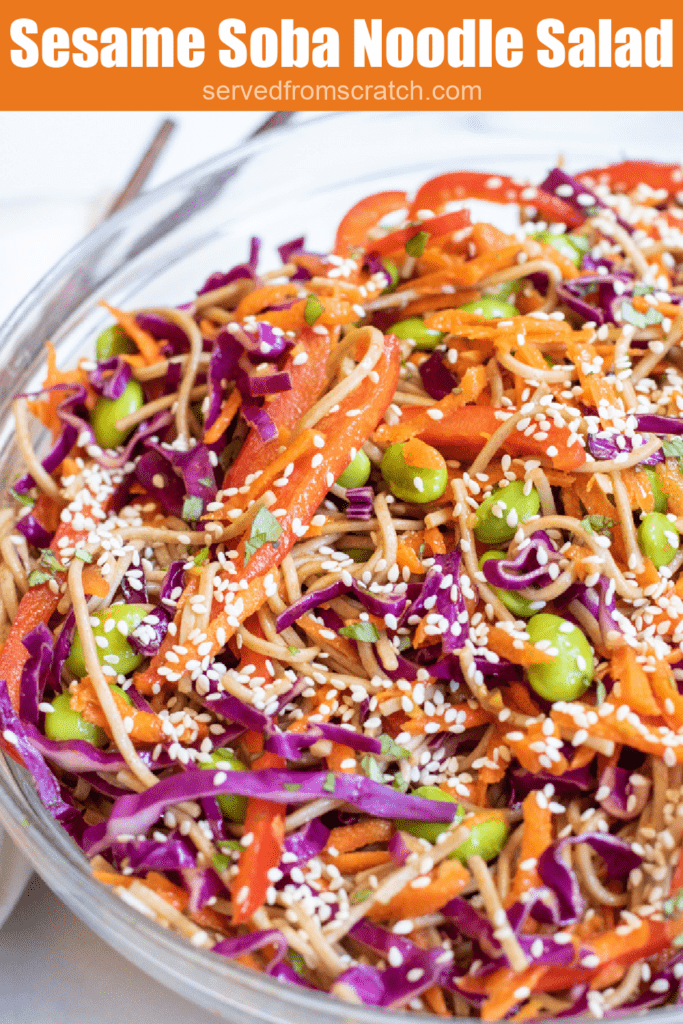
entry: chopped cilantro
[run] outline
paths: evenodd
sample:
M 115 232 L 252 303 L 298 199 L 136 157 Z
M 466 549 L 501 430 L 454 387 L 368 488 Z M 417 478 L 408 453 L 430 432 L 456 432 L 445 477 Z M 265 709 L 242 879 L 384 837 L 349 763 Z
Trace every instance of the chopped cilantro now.
M 405 778 L 402 773 L 398 772 L 394 778 L 393 783 L 393 788 L 398 791 L 403 793 L 407 792 L 410 784 L 410 780 Z
M 212 858 L 213 867 L 218 872 L 227 870 L 231 865 L 231 858 L 224 854 L 215 853 Z
M 655 288 L 651 285 L 636 283 L 633 287 L 633 296 L 642 296 L 648 294 L 653 294 Z
M 401 652 L 411 647 L 411 640 L 409 636 L 399 636 L 398 651 Z
M 51 573 L 64 572 L 65 568 L 55 555 L 52 550 L 48 548 L 49 549 L 41 549 L 39 562 L 42 567 Z
M 294 655 L 298 654 L 301 650 L 297 647 L 292 645 L 288 645 L 288 652 Z
M 295 792 L 301 789 L 302 784 L 288 783 L 283 783 L 283 788 L 289 791 Z
M 407 241 L 405 245 L 405 250 L 408 255 L 415 258 L 419 258 L 423 255 L 426 244 L 430 236 L 428 231 L 420 230 Z
M 373 890 L 369 888 L 365 888 L 357 891 L 349 897 L 349 905 L 355 906 L 362 903 L 373 895 Z
M 327 792 L 333 793 L 335 790 L 336 779 L 334 773 L 330 771 L 328 772 L 324 781 L 321 788 Z
M 194 565 L 198 567 L 204 564 L 208 558 L 210 553 L 209 547 L 208 546 L 201 549 L 194 557 Z
M 397 744 L 392 737 L 387 734 L 382 734 L 379 738 L 381 745 L 381 750 L 382 754 L 389 757 L 394 760 L 405 759 L 410 757 L 410 752 Z
M 605 684 L 601 681 L 598 681 L 596 688 L 596 702 L 597 706 L 601 705 L 605 702 L 607 695 Z
M 368 622 L 358 622 L 347 626 L 341 627 L 337 632 L 343 636 L 361 642 L 367 642 L 372 643 L 379 640 L 379 633 L 374 623 Z
M 208 488 L 214 487 L 215 481 L 213 477 L 208 476 L 199 479 L 199 483 Z
M 361 759 L 361 766 L 367 778 L 368 778 L 375 782 L 382 784 L 384 783 L 384 774 L 376 759 L 371 755 L 368 754 Z
M 35 569 L 28 575 L 28 581 L 29 587 L 37 586 L 47 582 L 53 578 L 53 574 L 36 569 Z
M 660 312 L 652 307 L 648 308 L 647 312 L 642 313 L 635 309 L 629 301 L 623 301 L 621 307 L 621 316 L 624 321 L 631 324 L 637 328 L 641 329 L 661 323 L 664 318 Z
M 81 560 L 87 563 L 92 563 L 92 556 L 87 550 L 78 548 L 75 551 L 75 556 Z
M 35 504 L 35 498 L 29 495 L 19 494 L 14 488 L 10 488 L 9 492 L 12 497 L 21 504 L 26 507 L 32 508 Z
M 222 850 L 228 850 L 236 852 L 241 852 L 243 848 L 239 840 L 217 840 L 216 845 Z
M 662 910 L 666 918 L 670 918 L 679 914 L 683 909 L 683 889 L 680 889 L 674 894 L 662 903 Z
M 261 506 L 253 519 L 249 538 L 245 545 L 244 564 L 248 563 L 250 559 L 263 545 L 269 542 L 276 546 L 283 532 L 282 527 L 278 521 L 265 506 Z
M 312 327 L 324 311 L 325 307 L 318 297 L 312 294 L 308 296 L 304 310 L 304 318 L 307 324 Z
M 198 496 L 189 496 L 184 499 L 182 510 L 182 518 L 187 522 L 195 522 L 200 519 L 203 512 L 203 500 Z
M 662 449 L 665 456 L 678 459 L 683 458 L 683 437 L 672 437 L 663 441 Z
M 583 519 L 580 524 L 587 533 L 603 536 L 609 536 L 610 530 L 616 525 L 615 521 L 605 516 L 597 514 L 592 514 Z

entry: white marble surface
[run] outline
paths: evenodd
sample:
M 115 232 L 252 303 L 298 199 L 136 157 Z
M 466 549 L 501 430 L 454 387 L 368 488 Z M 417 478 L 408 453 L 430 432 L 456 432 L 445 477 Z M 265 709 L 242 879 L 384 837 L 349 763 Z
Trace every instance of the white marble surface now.
M 0 323 L 43 273 L 84 234 L 111 197 L 128 177 L 164 114 L 157 113 L 0 113 Z M 0 1024 L 161 1024 L 182 1019 L 183 1024 L 206 1024 L 215 1018 L 153 982 L 93 934 L 34 876 L 0 932 Z M 503 113 L 462 114 L 462 127 L 470 131 L 542 136 L 556 141 L 559 154 L 566 139 L 615 138 L 615 156 L 644 156 L 654 149 L 671 159 L 683 159 L 682 114 L 537 114 Z M 243 139 L 265 116 L 259 112 L 173 114 L 179 126 L 149 182 L 156 185 Z M 21 869 L 6 844 L 0 862 L 16 890 Z

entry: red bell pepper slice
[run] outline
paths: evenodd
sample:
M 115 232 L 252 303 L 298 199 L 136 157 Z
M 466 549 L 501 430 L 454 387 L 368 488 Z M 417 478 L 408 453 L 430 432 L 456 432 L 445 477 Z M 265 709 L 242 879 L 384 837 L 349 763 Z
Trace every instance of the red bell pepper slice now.
M 460 210 L 428 219 L 418 224 L 414 224 L 398 230 L 368 244 L 368 252 L 372 252 L 382 256 L 404 249 L 406 244 L 417 234 L 422 231 L 429 235 L 428 244 L 430 239 L 437 238 L 469 226 L 471 222 L 469 210 Z
M 208 654 L 214 655 L 223 648 L 236 629 L 236 617 L 242 622 L 264 602 L 264 576 L 280 564 L 307 526 L 334 481 L 349 464 L 351 448 L 359 449 L 377 426 L 393 398 L 398 379 L 400 366 L 399 340 L 393 335 L 384 336 L 382 353 L 375 367 L 377 381 L 366 376 L 354 390 L 316 425 L 315 430 L 325 437 L 325 447 L 315 454 L 323 455 L 321 464 L 308 452 L 296 460 L 287 484 L 277 491 L 278 506 L 287 511 L 277 518 L 283 531 L 276 544 L 265 543 L 244 563 L 246 535 L 237 547 L 236 573 L 228 578 L 237 585 L 244 581 L 248 588 L 238 592 L 243 605 L 238 617 L 233 610 L 226 612 L 221 604 L 214 604 L 212 619 L 197 642 L 186 641 L 187 654 L 182 657 L 200 660 Z M 145 686 L 154 678 L 164 659 L 157 653 L 145 673 Z M 200 644 L 202 653 L 196 649 Z
M 596 184 L 607 184 L 612 192 L 629 192 L 642 183 L 656 190 L 665 189 L 669 195 L 677 193 L 683 188 L 683 169 L 680 164 L 667 164 L 644 161 L 625 161 L 620 163 L 587 170 L 578 175 L 579 179 L 589 179 Z
M 496 416 L 496 410 L 488 406 L 468 405 L 461 407 L 441 420 L 429 420 L 428 426 L 417 435 L 420 439 L 438 449 L 446 459 L 472 460 L 503 421 Z M 532 436 L 528 437 L 522 432 L 515 430 L 504 440 L 501 447 L 507 453 L 514 457 L 530 456 L 535 457 L 542 456 L 548 458 L 548 449 L 554 446 L 558 455 L 550 456 L 554 469 L 572 471 L 585 463 L 585 452 L 580 443 L 567 444 L 571 436 L 568 428 L 550 425 L 547 440 L 538 441 Z M 403 410 L 401 422 L 408 424 L 412 418 L 425 414 L 427 408 L 414 407 Z M 505 410 L 514 413 L 515 409 Z
M 327 383 L 327 361 L 336 341 L 337 331 L 333 327 L 325 334 L 317 334 L 307 326 L 299 336 L 296 354 L 290 353 L 282 369 L 290 373 L 292 390 L 277 393 L 267 404 L 267 411 L 277 428 L 289 431 L 307 410 L 314 405 Z M 224 488 L 241 487 L 248 475 L 266 467 L 275 459 L 283 442 L 279 437 L 264 445 L 257 430 L 252 428 L 235 461 L 228 471 L 223 484 Z M 300 351 L 299 344 L 308 357 L 304 363 L 297 363 L 296 358 Z
M 343 217 L 338 227 L 333 252 L 340 256 L 349 257 L 355 249 L 366 249 L 368 231 L 377 225 L 382 218 L 407 206 L 407 194 L 402 191 L 388 191 L 368 196 L 356 203 Z
M 414 216 L 419 210 L 428 209 L 439 212 L 447 202 L 468 199 L 475 199 L 507 204 L 533 205 L 548 221 L 565 223 L 569 227 L 579 226 L 584 218 L 567 203 L 557 197 L 542 191 L 536 186 L 516 182 L 510 177 L 470 171 L 446 173 L 430 180 L 420 187 L 410 208 L 409 216 Z
M 285 820 L 286 808 L 281 804 L 272 803 L 259 798 L 249 798 L 244 826 L 244 835 L 253 837 L 240 856 L 238 871 L 232 887 L 233 909 L 233 925 L 247 922 L 256 910 L 265 903 L 267 891 L 271 883 L 268 877 L 268 872 L 279 865 L 284 850 Z M 253 771 L 285 767 L 285 759 L 266 751 L 252 765 Z

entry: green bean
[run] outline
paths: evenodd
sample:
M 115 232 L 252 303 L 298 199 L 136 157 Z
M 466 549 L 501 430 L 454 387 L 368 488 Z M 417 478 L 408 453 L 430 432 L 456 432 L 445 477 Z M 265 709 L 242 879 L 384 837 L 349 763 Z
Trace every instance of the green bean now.
M 533 602 L 516 591 L 506 589 L 490 584 L 490 588 L 507 608 L 518 618 L 528 618 L 534 615 L 535 611 L 532 607 Z M 507 557 L 505 553 L 491 550 L 483 553 L 479 561 L 479 567 L 482 568 L 483 564 L 490 559 L 501 560 Z
M 51 705 L 54 710 L 46 714 L 45 721 L 45 734 L 50 740 L 59 741 L 83 740 L 99 748 L 106 746 L 108 742 L 108 737 L 104 729 L 87 721 L 80 712 L 70 709 L 71 694 L 67 690 L 53 699 Z
M 436 500 L 444 493 L 448 482 L 448 470 L 442 455 L 434 448 L 414 438 L 408 442 L 393 445 L 388 448 L 382 460 L 380 469 L 393 495 L 403 501 L 422 504 Z
M 367 481 L 370 475 L 372 466 L 370 460 L 364 451 L 360 448 L 352 460 L 338 478 L 336 482 L 342 487 L 347 488 L 353 488 L 362 487 Z
M 509 483 L 504 487 L 498 487 L 480 504 L 476 514 L 477 522 L 474 529 L 475 536 L 483 543 L 494 544 L 505 543 L 513 538 L 519 525 L 538 513 L 540 508 L 540 496 L 537 490 L 528 482 L 516 480 Z
M 136 347 L 133 341 L 117 323 L 106 328 L 98 335 L 95 344 L 97 361 L 101 362 L 122 354 L 132 354 L 136 352 Z
M 102 448 L 111 449 L 123 444 L 131 432 L 133 427 L 125 431 L 119 430 L 116 426 L 117 421 L 135 412 L 144 405 L 145 399 L 142 387 L 138 381 L 131 379 L 127 385 L 122 395 L 117 399 L 110 399 L 102 396 L 98 399 L 90 415 L 90 420 L 97 442 Z
M 675 524 L 665 515 L 659 512 L 653 512 L 646 515 L 640 525 L 637 532 L 639 544 L 642 551 L 654 564 L 658 568 L 669 565 L 675 556 L 680 544 L 680 534 Z
M 248 767 L 228 748 L 217 748 L 210 755 L 211 761 L 199 762 L 199 768 L 216 771 L 249 771 Z M 247 797 L 227 793 L 216 796 L 217 802 L 224 816 L 231 820 L 241 823 L 245 821 L 247 806 Z
M 554 661 L 530 666 L 526 669 L 530 685 L 537 694 L 547 701 L 573 701 L 582 695 L 591 684 L 594 668 L 593 653 L 586 637 L 578 627 L 569 621 L 550 613 L 541 613 L 531 618 L 526 627 L 532 644 L 537 645 L 542 641 L 546 642 L 542 647 L 550 654 L 556 654 Z
M 131 647 L 126 638 L 140 623 L 149 612 L 148 605 L 116 604 L 110 606 L 97 616 L 93 616 L 93 631 L 99 662 L 103 665 L 109 665 L 119 674 L 128 675 L 144 660 L 144 656 L 138 653 Z M 66 665 L 78 678 L 83 678 L 87 673 L 80 636 L 76 631 Z
M 410 339 L 414 341 L 416 349 L 424 351 L 434 350 L 446 335 L 444 332 L 428 329 L 421 317 L 411 317 L 398 322 L 391 326 L 387 331 L 400 339 Z

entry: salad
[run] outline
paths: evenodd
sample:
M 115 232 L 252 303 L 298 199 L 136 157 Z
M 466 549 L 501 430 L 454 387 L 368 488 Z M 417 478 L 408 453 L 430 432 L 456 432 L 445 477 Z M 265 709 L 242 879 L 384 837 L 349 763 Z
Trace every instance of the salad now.
M 485 173 L 453 172 L 427 181 L 413 197 L 397 190 L 363 198 L 343 217 L 332 253 L 310 253 L 301 237 L 282 245 L 277 269 L 261 272 L 257 238 L 245 263 L 210 275 L 192 300 L 176 307 L 125 311 L 106 306 L 114 320 L 95 340 L 95 357 L 61 370 L 49 341 L 44 389 L 15 397 L 16 441 L 26 467 L 0 516 L 0 741 L 6 754 L 31 772 L 41 801 L 81 848 L 96 878 L 132 906 L 205 949 L 286 982 L 354 1003 L 489 1020 L 624 1015 L 679 1001 L 683 971 L 683 387 L 683 169 L 629 161 L 571 176 L 557 166 L 539 186 Z M 470 217 L 470 199 L 518 205 L 521 223 L 511 234 Z M 53 448 L 42 461 L 31 445 L 30 415 L 52 430 Z

